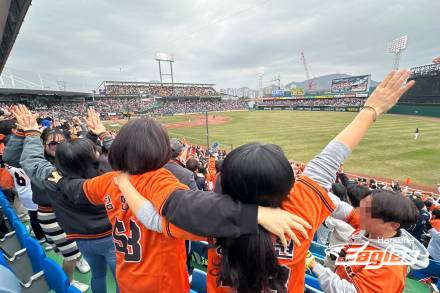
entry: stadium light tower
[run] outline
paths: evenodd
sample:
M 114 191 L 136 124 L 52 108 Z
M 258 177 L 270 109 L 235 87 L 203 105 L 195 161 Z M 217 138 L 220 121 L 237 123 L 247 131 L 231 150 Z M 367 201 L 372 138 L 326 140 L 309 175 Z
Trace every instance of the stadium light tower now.
M 172 54 L 164 53 L 156 53 L 155 58 L 156 61 L 158 61 L 160 78 L 161 84 L 163 83 L 163 76 L 170 76 L 172 85 L 174 85 L 173 69 L 172 65 L 174 61 L 174 57 Z M 170 67 L 170 72 L 168 73 L 163 73 L 162 71 L 161 62 L 165 62 L 169 63 Z
M 395 39 L 389 43 L 388 50 L 388 52 L 394 54 L 394 69 L 397 70 L 399 69 L 400 60 L 402 51 L 404 51 L 407 47 L 407 35 L 405 35 Z
M 258 88 L 258 89 L 260 97 L 264 96 L 263 95 L 263 83 L 264 69 L 266 68 L 259 66 L 261 67 L 257 67 L 256 70 L 258 78 L 258 83 L 259 81 Z

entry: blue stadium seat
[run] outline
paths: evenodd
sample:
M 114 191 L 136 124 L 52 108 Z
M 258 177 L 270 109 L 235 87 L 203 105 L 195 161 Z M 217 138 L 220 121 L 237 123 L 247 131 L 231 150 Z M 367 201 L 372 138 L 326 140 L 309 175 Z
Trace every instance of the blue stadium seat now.
M 8 264 L 8 263 L 5 258 L 3 254 L 3 253 L 0 252 L 0 266 L 3 266 L 7 268 L 12 271 Z
M 206 282 L 207 277 L 206 272 L 204 272 L 200 270 L 195 268 L 193 271 L 192 276 L 191 289 L 199 293 L 207 293 Z
M 432 277 L 440 277 L 440 262 L 430 259 L 430 262 L 428 267 L 424 269 L 418 270 L 413 270 L 411 274 L 412 277 L 418 280 L 427 278 Z
M 323 293 L 323 292 L 319 284 L 319 281 L 314 277 L 308 274 L 306 274 L 305 279 L 305 284 L 306 292 L 317 293 Z
M 191 289 L 190 289 L 190 293 L 199 293 L 195 291 Z
M 12 271 L 7 268 L 7 267 L 0 265 L 0 292 L 5 293 L 14 293 L 21 292 L 20 283 Z
M 30 237 L 25 238 L 25 247 L 27 251 L 27 253 L 31 261 L 32 267 L 34 272 L 38 272 L 42 270 L 43 270 L 42 265 L 42 263 L 45 257 L 46 257 L 44 252 L 39 242 L 34 239 Z
M 45 278 L 50 289 L 54 290 L 57 293 L 80 293 L 80 291 L 74 287 L 70 285 L 70 284 L 66 275 L 59 265 L 54 261 L 46 257 L 43 259 L 42 264 L 43 269 Z
M 10 206 L 8 201 L 4 195 L 3 192 L 1 192 L 0 197 L 0 206 L 4 209 L 9 208 Z
M 18 221 L 19 220 L 16 214 L 11 208 L 7 207 L 8 208 L 3 208 L 3 211 L 5 215 L 8 219 L 8 221 L 10 225 L 10 227 L 14 227 L 13 226 L 14 221 Z
M 208 258 L 208 244 L 204 242 L 195 241 L 191 241 L 191 250 L 196 253 L 200 256 L 206 259 Z
M 316 257 L 324 259 L 326 255 L 325 250 L 328 247 L 325 245 L 323 245 L 317 242 L 313 241 L 312 242 L 309 249 L 312 254 Z
M 24 225 L 18 220 L 14 220 L 12 224 L 12 226 L 17 236 L 20 243 L 23 248 L 25 247 L 25 239 L 30 236 L 29 235 Z

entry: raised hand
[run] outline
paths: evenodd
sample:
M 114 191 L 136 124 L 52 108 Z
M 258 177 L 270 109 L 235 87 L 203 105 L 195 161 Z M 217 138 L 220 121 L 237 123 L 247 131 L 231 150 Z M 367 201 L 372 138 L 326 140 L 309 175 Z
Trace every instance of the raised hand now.
M 15 106 L 10 110 L 17 121 L 17 127 L 25 131 L 30 130 L 35 130 L 40 131 L 39 128 L 38 124 L 36 120 L 36 115 L 32 114 L 25 105 L 20 104 Z
M 377 87 L 367 100 L 365 103 L 364 107 L 368 107 L 373 108 L 378 116 L 384 113 L 397 103 L 401 96 L 415 84 L 413 80 L 403 85 L 404 81 L 408 78 L 410 74 L 410 70 L 403 70 L 399 71 L 391 71 L 385 78 Z
M 87 121 L 87 125 L 89 129 L 93 134 L 98 135 L 101 133 L 106 131 L 106 129 L 103 124 L 102 124 L 98 113 L 92 108 L 88 108 L 87 115 L 88 113 Z
M 279 238 L 283 246 L 287 248 L 287 241 L 285 235 L 289 235 L 289 238 L 293 240 L 296 246 L 301 246 L 300 242 L 298 238 L 292 230 L 293 229 L 297 231 L 306 239 L 308 238 L 308 234 L 305 228 L 309 229 L 313 228 L 303 219 L 286 211 L 276 208 L 263 207 L 259 206 L 258 209 L 258 223 L 262 226 L 267 230 Z

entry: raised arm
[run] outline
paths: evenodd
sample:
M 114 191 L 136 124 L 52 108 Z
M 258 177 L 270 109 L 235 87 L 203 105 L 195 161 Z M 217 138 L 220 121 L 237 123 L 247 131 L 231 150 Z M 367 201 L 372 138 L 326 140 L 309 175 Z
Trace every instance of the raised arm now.
M 20 158 L 23 150 L 24 134 L 24 133 L 20 131 L 15 134 L 11 136 L 5 147 L 4 152 L 2 157 L 4 162 L 9 165 L 17 168 L 21 168 L 20 163 Z
M 344 128 L 326 147 L 319 155 L 309 162 L 305 170 L 304 174 L 318 183 L 326 190 L 330 190 L 331 184 L 335 181 L 336 173 L 341 163 L 347 158 L 367 132 L 370 127 L 376 120 L 379 116 L 387 111 L 394 105 L 404 93 L 414 85 L 415 81 L 411 81 L 402 87 L 403 82 L 409 77 L 410 72 L 406 69 L 398 72 L 392 71 L 386 77 L 377 87 L 367 100 L 363 108 L 356 116 L 349 125 Z
M 44 158 L 44 148 L 40 136 L 41 134 L 34 115 L 23 105 L 19 105 L 13 107 L 12 112 L 17 121 L 18 128 L 24 131 L 25 138 L 23 144 L 23 148 L 19 163 L 27 175 L 31 178 L 32 182 L 42 188 L 44 187 L 44 181 L 51 173 L 55 171 L 55 167 Z
M 89 133 L 85 137 L 91 140 L 91 141 L 95 143 L 98 139 L 98 138 L 102 141 L 102 145 L 105 149 L 109 150 L 113 142 L 113 138 L 102 123 L 100 119 L 99 115 L 93 108 L 89 108 L 88 110 L 87 125 L 89 129 Z
M 367 100 L 363 108 L 356 116 L 349 125 L 344 128 L 325 148 L 319 155 L 309 162 L 304 172 L 304 174 L 318 183 L 326 190 L 330 190 L 331 184 L 335 181 L 336 173 L 340 165 L 351 153 L 365 135 L 370 127 L 376 120 L 381 115 L 394 106 L 403 94 L 414 85 L 415 81 L 411 81 L 402 87 L 403 82 L 409 77 L 410 72 L 406 69 L 398 72 L 392 71 L 386 77 L 377 87 Z

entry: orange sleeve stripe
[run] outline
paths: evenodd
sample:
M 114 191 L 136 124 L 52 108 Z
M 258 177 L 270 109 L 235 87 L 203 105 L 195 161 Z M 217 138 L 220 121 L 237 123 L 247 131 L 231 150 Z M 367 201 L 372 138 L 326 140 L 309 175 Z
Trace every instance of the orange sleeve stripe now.
M 335 207 L 334 203 L 330 200 L 326 192 L 319 186 L 316 185 L 318 184 L 311 179 L 305 176 L 301 176 L 296 180 L 304 184 L 315 192 L 319 197 L 325 206 L 331 213 L 334 211 Z

